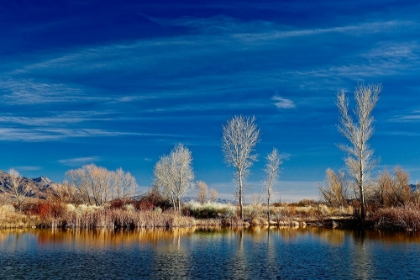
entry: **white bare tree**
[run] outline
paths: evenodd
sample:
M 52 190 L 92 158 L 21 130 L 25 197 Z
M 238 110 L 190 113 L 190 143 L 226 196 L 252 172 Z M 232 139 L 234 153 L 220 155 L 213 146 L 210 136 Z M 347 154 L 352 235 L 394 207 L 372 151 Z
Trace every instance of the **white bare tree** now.
M 28 196 L 31 190 L 29 186 L 26 184 L 22 183 L 22 178 L 20 174 L 13 168 L 8 171 L 9 177 L 7 181 L 6 185 L 4 185 L 0 186 L 0 190 L 5 194 L 11 198 L 13 199 L 16 204 L 19 211 L 21 211 L 24 203 L 28 198 Z
M 240 210 L 240 218 L 243 219 L 243 193 L 244 181 L 249 174 L 249 168 L 252 166 L 253 162 L 257 160 L 257 154 L 253 154 L 255 146 L 259 140 L 259 130 L 255 123 L 255 117 L 249 117 L 235 116 L 223 126 L 222 149 L 227 165 L 235 167 L 235 178 L 237 182 L 237 186 L 236 193 L 238 197 Z
M 337 99 L 337 105 L 341 116 L 340 120 L 339 131 L 350 143 L 350 145 L 339 144 L 340 149 L 348 154 L 345 162 L 350 176 L 354 181 L 357 186 L 358 190 L 361 207 L 360 217 L 363 225 L 366 216 L 365 209 L 365 189 L 370 179 L 370 174 L 376 163 L 373 157 L 373 151 L 369 147 L 368 142 L 374 132 L 373 123 L 374 119 L 372 115 L 372 112 L 378 100 L 382 87 L 379 83 L 366 86 L 362 84 L 356 88 L 354 94 L 356 105 L 353 111 L 355 119 L 350 115 L 348 107 L 349 103 L 344 91 L 338 94 Z
M 164 197 L 168 198 L 171 202 L 174 207 L 176 207 L 175 198 L 175 182 L 172 173 L 173 173 L 171 159 L 169 155 L 163 155 L 160 159 L 156 164 L 154 170 L 154 185 Z
M 119 199 L 125 201 L 133 197 L 136 193 L 137 188 L 138 186 L 135 179 L 129 172 L 125 172 L 121 167 L 114 172 L 114 199 Z
M 267 214 L 268 222 L 270 222 L 270 202 L 271 198 L 274 193 L 274 191 L 273 187 L 279 176 L 280 170 L 281 160 L 277 149 L 273 148 L 272 152 L 267 155 L 266 160 L 266 164 L 264 170 L 266 174 L 266 178 L 264 182 L 263 183 L 263 187 L 266 194 L 267 204 Z
M 162 193 L 171 199 L 174 206 L 177 211 L 181 212 L 181 199 L 185 193 L 194 187 L 194 173 L 192 167 L 192 156 L 190 150 L 181 144 L 177 144 L 168 156 L 162 156 L 158 163 L 156 164 L 154 172 L 154 184 L 158 186 L 162 191 Z

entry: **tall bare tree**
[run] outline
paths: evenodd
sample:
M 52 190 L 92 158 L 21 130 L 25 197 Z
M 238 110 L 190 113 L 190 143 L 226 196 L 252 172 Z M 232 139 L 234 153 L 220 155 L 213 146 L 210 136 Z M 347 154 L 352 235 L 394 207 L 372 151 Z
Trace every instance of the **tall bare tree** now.
M 255 117 L 249 117 L 235 116 L 223 126 L 222 149 L 224 155 L 225 161 L 229 166 L 233 166 L 235 169 L 235 178 L 237 182 L 237 186 L 236 193 L 238 197 L 240 210 L 240 218 L 243 219 L 243 193 L 244 181 L 249 174 L 249 168 L 252 166 L 253 162 L 257 160 L 257 154 L 253 154 L 255 146 L 259 140 L 259 130 L 255 123 Z
M 202 181 L 198 181 L 200 182 L 197 182 L 198 192 L 197 196 L 198 200 L 201 204 L 204 204 L 206 201 L 208 193 L 208 187 L 206 183 Z
M 19 211 L 22 211 L 23 205 L 28 198 L 28 196 L 31 190 L 26 184 L 22 183 L 22 178 L 20 174 L 13 168 L 8 171 L 9 177 L 7 181 L 6 185 L 4 185 L 0 186 L 0 190 L 5 194 L 12 198 L 16 204 Z
M 281 160 L 279 155 L 277 149 L 273 148 L 272 152 L 267 155 L 266 160 L 266 164 L 264 170 L 266 174 L 266 178 L 264 182 L 263 183 L 264 190 L 266 194 L 267 204 L 267 214 L 268 222 L 270 222 L 270 201 L 274 192 L 274 185 L 279 176 Z
M 379 83 L 366 86 L 362 84 L 356 88 L 354 94 L 356 105 L 354 111 L 355 122 L 350 114 L 348 107 L 349 103 L 344 91 L 338 94 L 337 99 L 337 105 L 341 116 L 340 121 L 339 130 L 344 137 L 350 142 L 350 145 L 339 144 L 340 149 L 348 154 L 345 161 L 349 174 L 353 179 L 358 188 L 361 210 L 360 217 L 363 225 L 366 216 L 365 209 L 365 189 L 370 179 L 370 173 L 376 164 L 373 158 L 373 151 L 369 147 L 368 142 L 374 132 L 372 112 L 378 100 L 382 87 Z
M 177 144 L 168 156 L 162 156 L 161 158 L 155 166 L 154 175 L 154 182 L 158 187 L 162 189 L 162 193 L 170 198 L 176 210 L 180 212 L 181 210 L 181 198 L 185 193 L 194 187 L 194 175 L 192 167 L 192 156 L 190 150 L 181 144 Z

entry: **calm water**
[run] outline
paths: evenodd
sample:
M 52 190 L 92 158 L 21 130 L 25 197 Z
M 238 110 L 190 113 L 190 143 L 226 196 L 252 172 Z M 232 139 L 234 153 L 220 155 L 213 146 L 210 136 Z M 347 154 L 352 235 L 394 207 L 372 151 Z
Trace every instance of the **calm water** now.
M 72 230 L 0 230 L 0 279 L 11 279 L 16 278 L 33 279 L 37 278 L 50 279 L 64 278 L 73 279 L 243 279 L 317 279 L 321 278 L 342 279 L 418 279 L 420 272 L 420 235 L 401 233 L 368 232 L 363 235 L 353 231 L 313 229 L 292 229 L 288 228 L 276 229 L 256 228 L 240 230 L 200 230 L 196 229 L 119 231 L 105 230 L 88 231 Z

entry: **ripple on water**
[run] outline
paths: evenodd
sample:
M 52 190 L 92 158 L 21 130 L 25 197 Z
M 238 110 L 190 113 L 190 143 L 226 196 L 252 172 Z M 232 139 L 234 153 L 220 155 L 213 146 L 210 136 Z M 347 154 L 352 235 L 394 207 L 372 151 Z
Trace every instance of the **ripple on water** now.
M 357 232 L 337 230 L 303 229 L 265 229 L 253 230 L 242 230 L 203 231 L 197 230 L 147 231 L 143 230 L 133 231 L 47 231 L 35 230 L 24 232 L 0 231 L 0 279 L 15 278 L 58 278 L 79 279 L 83 278 L 96 279 L 135 279 L 142 278 L 165 279 L 235 279 L 322 278 L 345 279 L 367 279 L 376 278 L 393 279 L 397 278 L 416 279 L 420 272 L 419 258 L 420 252 L 420 238 L 416 235 L 409 236 L 405 233 L 378 233 L 370 232 L 362 236 Z

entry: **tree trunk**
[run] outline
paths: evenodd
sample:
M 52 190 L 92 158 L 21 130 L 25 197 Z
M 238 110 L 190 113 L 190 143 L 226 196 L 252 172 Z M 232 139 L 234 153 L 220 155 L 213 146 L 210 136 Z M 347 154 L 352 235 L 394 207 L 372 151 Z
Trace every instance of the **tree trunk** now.
M 268 198 L 267 201 L 267 209 L 268 221 L 268 225 L 270 225 L 270 198 Z
M 243 220 L 243 192 L 242 194 L 243 187 L 242 176 L 242 172 L 240 171 L 238 171 L 238 176 L 239 184 L 238 189 L 239 187 L 238 193 L 239 199 L 240 215 L 240 219 Z
M 365 217 L 365 204 L 364 185 L 364 167 L 362 159 L 363 157 L 363 150 L 361 150 L 359 155 L 360 159 L 359 160 L 360 172 L 359 176 L 360 176 L 359 186 L 360 194 L 361 212 L 361 218 L 362 228 L 364 227 Z
M 360 186 L 360 195 L 361 211 L 361 219 L 362 227 L 364 226 L 365 218 L 366 215 L 365 210 L 365 203 L 364 190 L 363 186 Z
M 176 212 L 176 210 L 177 206 L 175 202 L 174 196 L 171 196 L 172 204 Z

